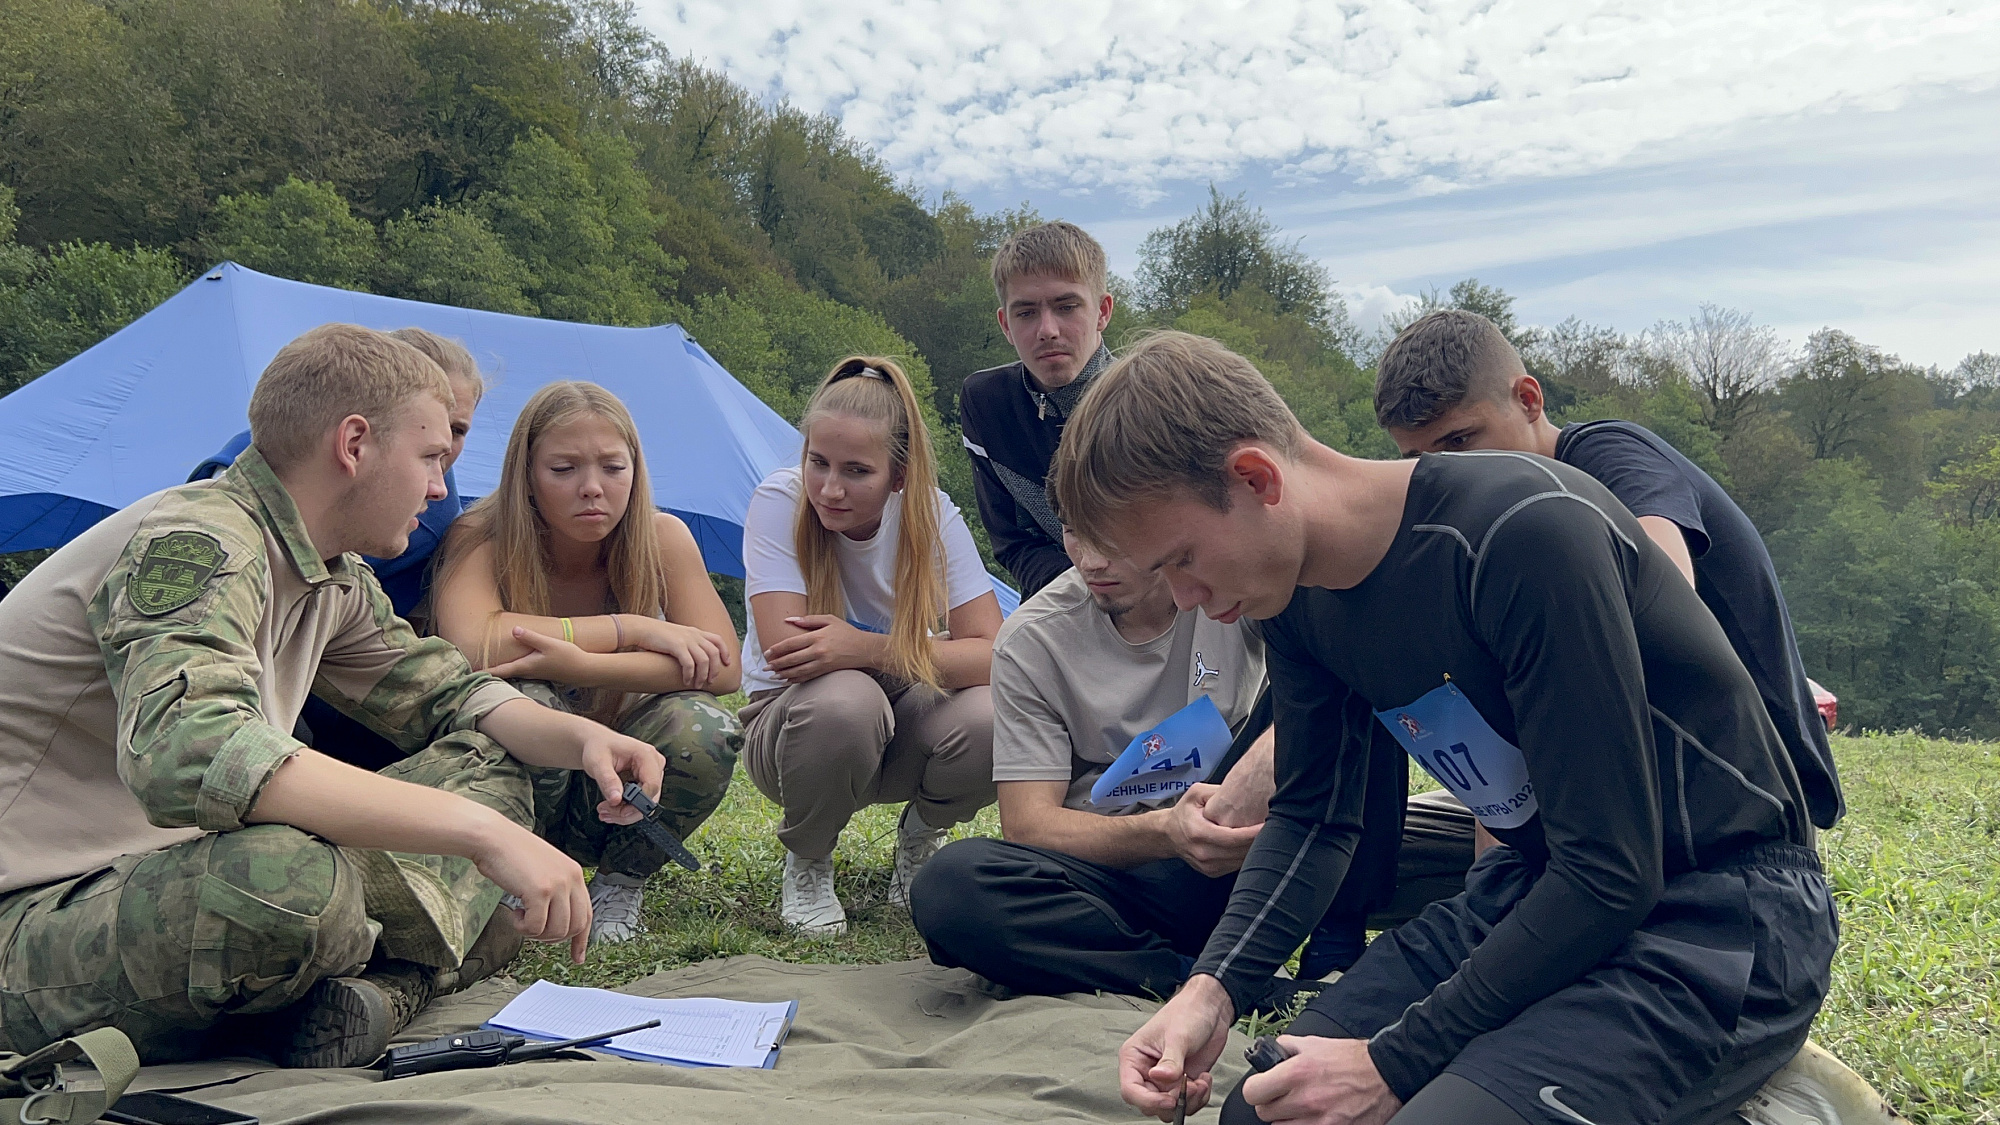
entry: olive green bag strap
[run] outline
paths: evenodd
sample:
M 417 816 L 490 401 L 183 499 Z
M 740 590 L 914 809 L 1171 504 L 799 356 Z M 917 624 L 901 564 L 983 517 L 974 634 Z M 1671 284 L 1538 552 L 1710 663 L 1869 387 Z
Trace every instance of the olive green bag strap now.
M 60 1040 L 25 1056 L 0 1052 L 0 1125 L 89 1125 L 119 1099 L 137 1075 L 141 1064 L 133 1046 L 124 1033 L 114 1028 L 104 1028 Z M 98 1081 L 85 1086 L 65 1080 L 61 1065 L 84 1057 L 97 1072 Z

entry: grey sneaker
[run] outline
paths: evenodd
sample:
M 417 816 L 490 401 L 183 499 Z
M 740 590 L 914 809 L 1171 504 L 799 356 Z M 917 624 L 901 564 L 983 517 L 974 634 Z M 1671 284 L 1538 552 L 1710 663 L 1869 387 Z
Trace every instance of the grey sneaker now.
M 591 943 L 615 944 L 632 940 L 642 932 L 641 913 L 645 881 L 643 877 L 601 871 L 590 881 L 589 890 L 593 913 Z
M 290 1016 L 279 1058 L 281 1065 L 293 1068 L 341 1068 L 366 1066 L 382 1056 L 394 1035 L 410 1022 L 432 995 L 432 972 L 409 962 L 392 962 L 381 969 L 361 976 L 323 979 L 285 1014 Z
M 947 830 L 930 828 L 915 812 L 915 804 L 905 805 L 897 825 L 898 840 L 887 897 L 892 905 L 907 908 L 909 904 L 909 888 L 920 869 L 941 849 Z
M 782 892 L 781 915 L 783 922 L 809 937 L 833 937 L 846 933 L 846 920 L 844 910 L 834 890 L 832 856 L 817 860 L 806 860 L 788 851 L 785 858 Z
M 1905 1120 L 1875 1089 L 1826 1050 L 1809 1040 L 1789 1063 L 1779 1071 L 1736 1112 L 1752 1125 L 1888 1125 Z

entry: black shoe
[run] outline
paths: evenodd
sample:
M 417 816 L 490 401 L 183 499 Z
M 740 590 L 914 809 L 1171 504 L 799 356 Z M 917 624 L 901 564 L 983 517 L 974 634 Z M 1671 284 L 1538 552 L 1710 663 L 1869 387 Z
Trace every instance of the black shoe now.
M 387 966 L 360 976 L 324 979 L 286 1013 L 290 1017 L 278 1058 L 281 1065 L 290 1068 L 343 1068 L 368 1066 L 385 1052 L 393 1036 L 411 1021 L 432 995 L 431 971 L 405 962 L 390 962 Z

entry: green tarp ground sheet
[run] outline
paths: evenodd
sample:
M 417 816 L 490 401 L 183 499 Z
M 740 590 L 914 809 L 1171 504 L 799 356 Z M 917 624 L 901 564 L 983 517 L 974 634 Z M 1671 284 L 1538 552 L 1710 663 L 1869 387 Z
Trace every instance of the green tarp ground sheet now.
M 1113 1122 L 1130 1125 L 1147 1120 L 1118 1099 L 1116 1049 L 1156 1009 L 1153 1003 L 1113 995 L 993 999 L 970 974 L 918 962 L 862 966 L 795 965 L 744 955 L 641 978 L 619 990 L 648 997 L 702 996 L 751 1001 L 798 1000 L 798 1016 L 774 1069 L 690 1069 L 597 1056 L 597 1061 L 542 1061 L 383 1082 L 373 1072 L 357 1070 L 282 1070 L 227 1060 L 145 1068 L 133 1089 L 179 1090 L 191 1097 L 254 1115 L 267 1125 L 371 1122 L 446 1123 L 749 1123 L 753 1125 L 972 1122 Z M 496 979 L 434 1002 L 396 1042 L 413 1042 L 479 1026 L 524 986 Z M 1242 1035 L 1233 1032 L 1217 1072 L 1219 1092 L 1229 1091 L 1245 1072 Z M 1195 1120 L 1215 1120 L 1212 1107 Z

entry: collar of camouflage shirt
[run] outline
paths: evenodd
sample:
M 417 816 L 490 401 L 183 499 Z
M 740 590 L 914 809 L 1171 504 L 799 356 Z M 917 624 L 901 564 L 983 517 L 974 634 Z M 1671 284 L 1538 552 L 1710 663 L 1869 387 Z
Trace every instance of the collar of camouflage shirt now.
M 354 564 L 346 554 L 335 559 L 330 566 L 322 559 L 313 544 L 295 502 L 253 443 L 218 480 L 217 487 L 227 490 L 246 501 L 258 518 L 259 523 L 275 532 L 292 566 L 309 585 L 329 581 L 354 581 Z

